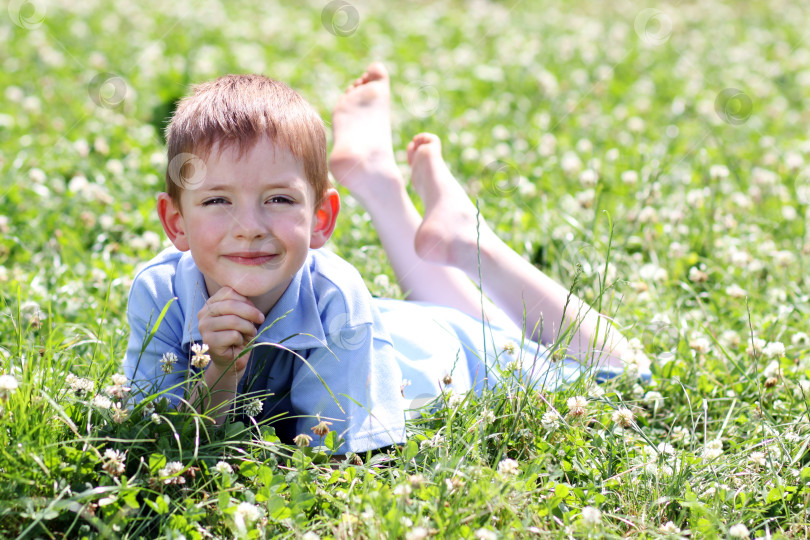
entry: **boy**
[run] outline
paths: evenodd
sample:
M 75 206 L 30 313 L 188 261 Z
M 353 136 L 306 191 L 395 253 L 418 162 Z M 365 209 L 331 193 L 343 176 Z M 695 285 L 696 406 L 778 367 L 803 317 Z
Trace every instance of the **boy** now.
M 222 423 L 237 395 L 245 394 L 240 411 L 253 395 L 262 399 L 260 419 L 279 417 L 273 424 L 282 440 L 289 442 L 298 434 L 323 434 L 329 424 L 344 441 L 340 452 L 358 452 L 404 442 L 404 421 L 400 390 L 401 377 L 391 343 L 359 273 L 339 257 L 320 250 L 333 231 L 340 204 L 337 192 L 330 187 L 326 167 L 326 140 L 322 120 L 306 101 L 286 85 L 260 76 L 236 75 L 201 85 L 180 104 L 167 130 L 169 166 L 166 177 L 167 192 L 158 195 L 157 208 L 164 230 L 175 247 L 158 255 L 136 276 L 130 294 L 128 313 L 131 333 L 124 370 L 130 379 L 146 393 L 154 382 L 177 403 L 183 399 L 187 370 L 202 371 L 202 382 L 191 388 L 189 403 Z M 172 302 L 148 344 L 148 335 L 165 305 Z M 259 345 L 249 353 L 242 351 L 254 338 Z M 316 435 L 311 444 L 322 442 Z
M 207 387 L 195 387 L 190 401 L 202 401 L 202 410 L 216 409 L 218 422 L 237 395 L 270 390 L 261 419 L 285 414 L 290 420 L 281 431 L 288 438 L 319 425 L 320 417 L 329 417 L 346 442 L 340 450 L 356 452 L 404 441 L 403 410 L 399 393 L 417 407 L 449 388 L 460 393 L 496 382 L 537 384 L 551 389 L 592 369 L 610 373 L 621 371 L 628 343 L 577 298 L 514 252 L 477 218 L 477 211 L 442 160 L 440 142 L 434 135 L 418 134 L 407 148 L 415 188 L 426 204 L 424 220 L 410 201 L 391 149 L 388 76 L 381 64 L 373 64 L 338 101 L 333 118 L 335 145 L 329 162 L 334 175 L 367 209 L 409 302 L 371 298 L 356 271 L 338 257 L 319 251 L 333 230 L 340 201 L 325 179 L 325 141 L 319 119 L 297 94 L 281 103 L 231 77 L 201 86 L 178 109 L 168 131 L 170 165 L 167 175 L 168 194 L 159 195 L 158 209 L 165 231 L 178 250 L 161 253 L 136 279 L 130 297 L 129 315 L 133 330 L 126 365 L 130 379 L 156 380 L 160 375 L 160 358 L 168 349 L 179 358 L 189 359 L 191 342 L 209 345 L 212 361 L 203 374 Z M 147 327 L 173 295 L 178 297 L 150 344 L 137 364 Z M 537 341 L 554 342 L 563 330 L 571 334 L 562 347 L 569 358 L 549 363 Z M 184 153 L 200 156 L 191 182 L 172 163 Z M 176 369 L 161 388 L 172 388 L 178 398 L 186 372 Z M 265 345 L 239 357 L 249 340 L 256 338 Z M 516 373 L 511 381 L 510 370 L 493 369 L 511 364 Z M 206 354 L 198 348 L 191 364 Z M 474 284 L 479 279 L 489 302 Z M 261 78 L 261 86 L 281 84 Z

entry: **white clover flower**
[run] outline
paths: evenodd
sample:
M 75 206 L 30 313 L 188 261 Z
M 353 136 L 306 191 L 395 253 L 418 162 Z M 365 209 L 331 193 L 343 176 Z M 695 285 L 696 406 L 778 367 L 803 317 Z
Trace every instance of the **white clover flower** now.
M 765 340 L 758 338 L 753 338 L 752 340 L 748 340 L 748 345 L 746 351 L 747 354 L 752 356 L 755 354 L 760 354 L 765 346 L 767 342 Z
M 591 526 L 594 526 L 600 524 L 602 519 L 602 514 L 600 510 L 591 506 L 587 506 L 582 509 L 581 514 L 581 518 L 583 522 Z
M 542 427 L 546 430 L 550 432 L 556 431 L 560 427 L 562 418 L 559 413 L 555 410 L 550 410 L 542 415 L 541 420 Z
M 681 529 L 676 525 L 675 525 L 673 521 L 669 521 L 658 529 L 663 534 L 681 534 Z
M 393 495 L 400 497 L 407 497 L 411 494 L 412 490 L 411 486 L 408 484 L 401 484 L 396 486 L 393 490 Z
M 511 341 L 509 341 L 504 344 L 502 349 L 506 354 L 510 355 L 514 355 L 517 349 L 517 347 L 515 343 Z
M 78 377 L 71 373 L 66 376 L 66 380 L 72 391 L 78 395 L 87 395 L 93 392 L 94 386 L 94 382 L 88 379 Z
M 163 373 L 168 374 L 173 372 L 174 366 L 178 361 L 177 355 L 173 352 L 167 352 L 162 355 L 160 362 Z
M 110 377 L 114 385 L 118 385 L 121 386 L 125 385 L 128 381 L 128 379 L 126 375 L 120 374 L 114 374 Z
M 151 421 L 157 425 L 160 425 L 163 421 L 161 417 L 156 413 L 152 413 L 150 417 Z
M 711 166 L 709 170 L 709 174 L 712 179 L 721 179 L 729 177 L 729 169 L 725 165 L 717 164 Z
M 320 540 L 321 538 L 318 534 L 312 531 L 308 531 L 302 535 L 301 540 Z
M 153 401 L 149 401 L 144 404 L 142 411 L 143 411 L 143 416 L 149 416 L 155 412 L 155 406 Z
M 227 462 L 223 461 L 218 461 L 214 468 L 215 472 L 221 475 L 228 475 L 233 474 L 233 469 Z
M 762 373 L 765 378 L 782 378 L 782 371 L 779 360 L 773 360 L 764 368 Z
M 621 427 L 626 428 L 632 426 L 634 415 L 632 411 L 628 408 L 624 407 L 620 407 L 612 413 L 611 417 L 612 421 Z
M 692 433 L 686 428 L 682 426 L 677 426 L 673 428 L 670 436 L 673 441 L 679 442 L 683 442 L 688 443 L 692 438 Z
M 124 422 L 127 418 L 129 414 L 128 409 L 122 407 L 120 403 L 117 402 L 112 405 L 111 409 L 113 422 L 120 424 Z
M 643 400 L 645 404 L 651 407 L 658 409 L 664 406 L 664 399 L 663 395 L 659 392 L 655 391 L 648 391 L 644 396 Z
M 177 461 L 168 462 L 158 473 L 158 476 L 163 480 L 165 484 L 185 484 L 185 477 L 181 474 L 185 468 L 182 463 Z
M 627 185 L 631 186 L 636 184 L 639 179 L 639 175 L 637 171 L 633 170 L 628 170 L 623 172 L 622 172 L 620 177 L 622 182 Z
M 730 537 L 734 538 L 745 539 L 749 538 L 750 534 L 749 530 L 743 523 L 739 523 L 729 528 L 728 533 Z
M 238 505 L 234 515 L 236 519 L 240 519 L 246 525 L 250 525 L 256 522 L 261 516 L 260 508 L 255 505 L 247 502 L 243 502 Z
M 112 406 L 112 401 L 108 397 L 101 394 L 97 394 L 91 402 L 91 405 L 100 409 L 109 410 Z
M 205 369 L 211 361 L 210 355 L 206 354 L 209 348 L 207 344 L 201 344 L 195 343 L 191 345 L 191 350 L 193 354 L 191 361 L 192 366 L 199 369 Z
M 718 439 L 714 439 L 706 443 L 704 447 L 702 456 L 708 459 L 713 459 L 718 457 L 723 454 L 723 446 L 722 442 Z
M 725 289 L 726 294 L 732 298 L 737 298 L 735 299 L 743 298 L 747 295 L 747 291 L 736 284 L 732 284 Z
M 262 412 L 263 408 L 263 403 L 260 399 L 256 398 L 245 404 L 245 414 L 250 417 L 254 417 L 258 415 Z
M 791 338 L 791 343 L 793 346 L 806 345 L 810 344 L 810 336 L 803 332 L 796 332 Z
M 497 540 L 498 536 L 497 533 L 489 529 L 484 528 L 480 528 L 474 533 L 477 540 Z
M 19 386 L 18 382 L 14 376 L 6 374 L 0 376 L 0 400 L 6 400 Z
M 458 394 L 452 393 L 449 397 L 447 401 L 449 408 L 455 408 L 459 406 L 463 402 L 465 398 L 463 394 Z
M 581 184 L 585 187 L 594 187 L 598 183 L 599 177 L 597 172 L 592 169 L 585 169 L 580 173 L 579 178 Z
M 106 449 L 104 453 L 102 469 L 112 476 L 120 476 L 125 471 L 126 453 L 113 449 Z
M 588 402 L 585 396 L 578 395 L 568 398 L 566 402 L 569 409 L 569 414 L 576 417 L 584 416 L 587 410 Z
M 493 411 L 489 410 L 486 410 L 482 415 L 481 420 L 484 425 L 490 425 L 495 422 L 496 418 L 496 417 Z
M 503 476 L 514 475 L 519 474 L 519 463 L 515 460 L 510 458 L 506 458 L 499 463 L 497 467 L 498 473 Z
M 118 383 L 116 380 L 120 381 L 123 376 L 123 383 L 127 383 L 127 377 L 120 375 L 113 375 L 113 385 L 106 387 L 105 392 L 110 396 L 119 399 L 123 399 L 126 395 L 131 389 L 131 388 Z
M 711 341 L 707 338 L 703 336 L 698 336 L 692 338 L 689 342 L 689 347 L 697 353 L 700 354 L 706 354 L 710 351 L 711 347 Z
M 785 356 L 785 347 L 782 342 L 769 342 L 763 347 L 762 351 L 763 355 L 767 358 L 780 358 Z
M 418 526 L 405 533 L 405 540 L 423 540 L 429 537 L 429 531 L 425 528 L 420 526 Z
M 749 461 L 756 467 L 762 467 L 766 466 L 767 462 L 766 456 L 764 452 L 752 452 L 749 457 Z

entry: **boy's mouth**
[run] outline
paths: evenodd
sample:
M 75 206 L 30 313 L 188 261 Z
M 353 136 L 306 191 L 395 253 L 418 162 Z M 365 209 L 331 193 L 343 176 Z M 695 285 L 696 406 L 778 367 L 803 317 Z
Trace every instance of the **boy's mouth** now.
M 274 260 L 277 256 L 276 254 L 272 254 L 261 252 L 238 252 L 225 255 L 223 256 L 227 259 L 233 262 L 240 264 L 252 266 L 258 266 L 266 264 Z

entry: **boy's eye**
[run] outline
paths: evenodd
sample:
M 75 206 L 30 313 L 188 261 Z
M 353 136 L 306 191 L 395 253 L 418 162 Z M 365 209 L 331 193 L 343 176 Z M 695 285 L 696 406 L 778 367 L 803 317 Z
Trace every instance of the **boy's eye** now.
M 292 204 L 295 202 L 291 197 L 278 195 L 277 196 L 273 196 L 268 199 L 268 202 L 276 204 Z
M 215 197 L 213 198 L 207 199 L 202 202 L 202 206 L 208 206 L 218 204 L 222 204 L 228 201 L 221 197 Z

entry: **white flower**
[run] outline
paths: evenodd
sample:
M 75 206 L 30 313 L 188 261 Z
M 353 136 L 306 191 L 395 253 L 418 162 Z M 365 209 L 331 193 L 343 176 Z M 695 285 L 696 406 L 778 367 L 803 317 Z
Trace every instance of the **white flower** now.
M 698 336 L 692 338 L 689 342 L 689 347 L 699 354 L 705 354 L 709 352 L 711 345 L 711 341 L 707 338 L 702 336 Z
M 143 414 L 144 416 L 148 416 L 152 415 L 155 411 L 155 406 L 153 401 L 149 401 L 144 404 L 142 411 L 143 409 Z
M 561 417 L 556 410 L 550 410 L 542 415 L 541 419 L 541 423 L 544 429 L 550 432 L 557 430 L 560 426 L 561 422 Z
M 719 439 L 715 439 L 706 443 L 703 452 L 702 456 L 708 459 L 713 459 L 723 454 L 723 447 L 722 443 Z
M 770 378 L 774 377 L 777 378 L 781 378 L 782 372 L 780 365 L 779 360 L 773 360 L 764 368 L 762 373 L 765 378 Z
M 0 378 L 0 400 L 4 400 L 8 398 L 18 387 L 18 382 L 13 375 L 2 375 Z
M 597 184 L 599 177 L 596 171 L 592 169 L 585 169 L 580 173 L 579 178 L 581 184 L 585 187 L 593 187 Z
M 656 391 L 650 391 L 645 394 L 643 399 L 645 404 L 651 407 L 655 408 L 659 408 L 663 407 L 664 403 L 664 398 L 662 394 Z
M 515 459 L 506 458 L 499 463 L 497 469 L 499 474 L 503 475 L 501 476 L 515 475 L 519 474 L 519 464 Z
M 568 398 L 566 402 L 568 406 L 569 410 L 569 414 L 576 417 L 585 415 L 588 403 L 585 396 L 578 395 Z
M 165 484 L 185 484 L 185 479 L 181 474 L 184 468 L 183 463 L 176 461 L 168 462 L 158 473 L 159 477 L 163 480 Z
M 768 358 L 782 358 L 785 354 L 785 347 L 782 343 L 777 341 L 778 342 L 768 342 L 764 347 L 762 351 L 763 355 Z
M 218 461 L 214 468 L 215 472 L 221 475 L 228 475 L 233 474 L 233 470 L 231 466 L 227 462 L 223 461 Z
M 66 381 L 71 388 L 72 391 L 78 395 L 87 395 L 93 392 L 94 386 L 94 382 L 88 379 L 78 377 L 71 373 L 66 376 Z
M 118 423 L 123 423 L 127 418 L 129 414 L 129 409 L 123 408 L 121 404 L 116 402 L 111 406 L 112 416 L 113 422 Z
M 674 447 L 670 444 L 665 442 L 660 442 L 656 447 L 656 451 L 661 454 L 675 455 L 675 451 Z
M 114 449 L 106 449 L 104 453 L 104 462 L 102 466 L 102 469 L 112 476 L 120 476 L 125 470 L 126 452 L 121 452 Z
M 172 372 L 174 368 L 174 366 L 177 362 L 178 358 L 176 354 L 172 352 L 167 352 L 162 355 L 160 362 L 163 373 L 168 374 Z
M 405 540 L 423 540 L 429 537 L 429 531 L 425 528 L 420 526 L 418 526 L 405 533 Z
M 245 414 L 250 417 L 254 417 L 258 415 L 262 412 L 263 408 L 263 403 L 260 399 L 256 398 L 245 404 Z
M 689 280 L 695 283 L 703 283 L 707 281 L 709 277 L 706 272 L 694 266 L 689 269 L 688 276 Z
M 677 442 L 681 441 L 685 442 L 689 442 L 692 437 L 692 433 L 686 428 L 682 426 L 677 426 L 672 429 L 671 435 L 671 439 Z
M 246 525 L 252 524 L 260 518 L 261 514 L 259 508 L 255 505 L 247 502 L 243 502 L 238 505 L 234 515 L 236 519 L 240 519 Z
M 733 298 L 741 298 L 745 297 L 747 293 L 746 290 L 735 284 L 728 286 L 725 291 L 727 295 Z
M 498 536 L 497 533 L 489 529 L 484 528 L 480 528 L 474 533 L 477 540 L 497 540 Z
M 632 411 L 628 408 L 624 407 L 620 407 L 612 413 L 611 417 L 613 422 L 620 426 L 624 428 L 630 427 L 634 419 L 634 415 Z
M 201 344 L 195 343 L 191 345 L 191 350 L 193 354 L 191 361 L 192 366 L 199 369 L 205 369 L 211 360 L 210 355 L 206 354 L 209 348 L 207 344 Z
M 490 425 L 495 422 L 496 418 L 495 414 L 490 410 L 486 410 L 482 415 L 481 420 L 484 425 Z
M 739 523 L 729 528 L 728 533 L 730 537 L 743 539 L 744 538 L 748 539 L 750 534 L 748 529 L 743 523 Z
M 407 497 L 411 494 L 412 490 L 410 484 L 401 484 L 396 486 L 393 490 L 393 494 L 399 497 Z
M 712 179 L 721 179 L 729 177 L 729 169 L 725 165 L 721 165 L 717 164 L 718 165 L 712 165 L 709 170 L 709 174 Z
M 128 377 L 127 379 L 126 375 L 120 374 L 115 374 L 111 376 L 111 379 L 114 385 L 122 386 L 126 384 L 128 381 Z
M 316 533 L 312 531 L 308 531 L 302 535 L 301 540 L 320 540 L 320 536 Z
M 155 423 L 156 425 L 160 425 L 162 422 L 162 418 L 156 413 L 152 413 L 150 417 L 151 421 Z
M 449 408 L 455 408 L 461 404 L 464 401 L 465 397 L 463 394 L 451 394 L 447 401 Z
M 675 525 L 673 521 L 670 521 L 660 527 L 660 532 L 664 534 L 679 534 L 681 531 L 681 529 Z
M 99 394 L 94 397 L 91 403 L 95 407 L 106 410 L 109 410 L 112 406 L 112 401 L 107 397 L 103 395 Z
M 761 353 L 763 348 L 767 343 L 765 340 L 758 338 L 753 338 L 752 340 L 748 340 L 748 345 L 746 350 L 747 354 L 752 355 Z
M 806 345 L 810 344 L 810 336 L 803 332 L 796 332 L 791 338 L 791 344 L 795 346 L 800 345 Z
M 752 452 L 749 457 L 749 461 L 756 467 L 764 467 L 767 463 L 766 456 L 764 452 Z
M 506 342 L 503 346 L 503 352 L 504 352 L 509 355 L 514 355 L 517 347 L 515 343 L 510 341 Z
M 587 506 L 582 509 L 581 518 L 583 522 L 589 525 L 597 525 L 601 523 L 602 514 L 600 510 L 591 506 Z

